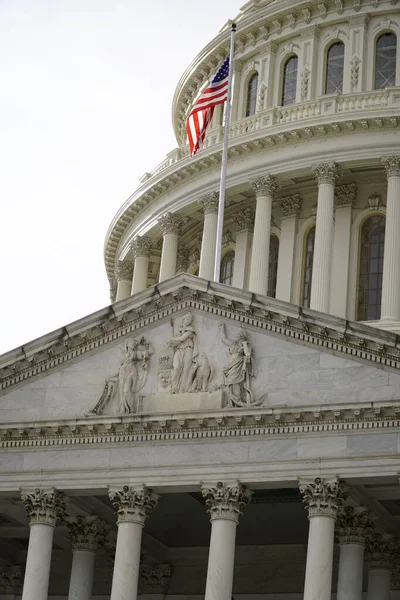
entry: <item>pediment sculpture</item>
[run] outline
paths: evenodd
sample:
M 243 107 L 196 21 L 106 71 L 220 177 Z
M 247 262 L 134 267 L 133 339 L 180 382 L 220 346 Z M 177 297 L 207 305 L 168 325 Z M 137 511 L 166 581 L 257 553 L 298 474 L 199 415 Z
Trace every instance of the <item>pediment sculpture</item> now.
M 129 338 L 119 350 L 120 354 L 120 365 L 118 373 L 107 379 L 103 393 L 92 414 L 101 414 L 104 408 L 112 398 L 116 398 L 116 412 L 119 414 L 131 414 L 137 412 L 138 392 L 143 389 L 147 379 L 148 363 L 153 352 L 152 344 L 143 337 L 139 339 Z
M 220 336 L 213 338 L 213 347 L 210 351 L 213 358 L 211 365 L 207 354 L 199 348 L 199 331 L 195 326 L 193 314 L 187 311 L 175 327 L 171 320 L 172 334 L 164 344 L 157 344 L 160 348 L 157 362 L 158 366 L 157 373 L 151 359 L 153 352 L 153 345 L 144 338 L 129 338 L 119 350 L 119 371 L 106 380 L 102 396 L 90 414 L 99 415 L 104 413 L 107 405 L 113 400 L 109 408 L 110 414 L 128 414 L 177 410 L 220 409 L 224 407 L 237 408 L 261 406 L 265 398 L 265 394 L 257 399 L 252 390 L 252 380 L 256 377 L 254 348 L 248 332 L 241 328 L 233 339 L 228 339 L 224 323 L 219 325 Z M 228 362 L 220 358 L 223 345 L 227 346 Z M 148 379 L 148 371 L 150 371 L 147 394 L 139 395 Z
M 219 326 L 221 335 L 222 343 L 227 346 L 230 357 L 230 362 L 223 367 L 223 385 L 225 386 L 228 406 L 234 407 L 257 406 L 263 404 L 264 396 L 255 401 L 251 388 L 251 379 L 256 376 L 254 358 L 254 350 L 251 344 L 247 331 L 243 329 L 240 330 L 235 339 L 229 340 L 226 334 L 225 326 L 222 322 Z
M 190 312 L 185 314 L 177 331 L 168 341 L 165 347 L 159 355 L 159 372 L 158 376 L 159 380 L 159 391 L 163 391 L 174 394 L 183 393 L 191 393 L 201 391 L 205 392 L 208 391 L 208 384 L 211 377 L 211 369 L 207 355 L 203 352 L 199 353 L 198 340 L 197 334 L 193 325 L 193 316 Z

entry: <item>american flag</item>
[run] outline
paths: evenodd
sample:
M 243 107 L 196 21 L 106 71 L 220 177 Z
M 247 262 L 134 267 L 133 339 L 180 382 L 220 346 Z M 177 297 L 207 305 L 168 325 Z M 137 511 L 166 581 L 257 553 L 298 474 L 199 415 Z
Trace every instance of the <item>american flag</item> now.
M 224 103 L 227 99 L 229 72 L 229 55 L 217 72 L 210 84 L 195 103 L 186 121 L 186 128 L 189 142 L 191 157 L 199 150 L 201 144 L 204 140 L 207 128 L 213 116 L 215 107 L 220 104 Z

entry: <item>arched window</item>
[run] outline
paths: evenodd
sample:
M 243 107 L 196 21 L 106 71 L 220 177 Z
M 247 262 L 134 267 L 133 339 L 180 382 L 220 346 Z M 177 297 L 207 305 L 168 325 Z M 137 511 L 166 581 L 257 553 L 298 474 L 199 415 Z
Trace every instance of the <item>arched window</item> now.
M 274 298 L 276 297 L 277 268 L 278 266 L 279 240 L 279 238 L 275 235 L 271 235 L 270 238 L 269 261 L 268 276 L 268 288 L 267 295 Z
M 375 89 L 382 89 L 389 86 L 395 86 L 396 78 L 396 64 L 397 42 L 397 38 L 395 34 L 391 33 L 384 33 L 376 40 L 376 53 L 375 76 Z
M 308 231 L 305 241 L 304 262 L 303 282 L 302 299 L 303 307 L 310 308 L 311 290 L 312 277 L 313 263 L 314 253 L 315 239 L 315 225 Z
M 360 259 L 359 266 L 357 302 L 357 319 L 362 321 L 375 320 L 379 320 L 381 315 L 381 304 L 382 284 L 384 251 L 385 229 L 385 217 L 380 215 L 375 215 L 366 219 L 362 225 L 360 234 L 359 255 Z
M 251 77 L 249 81 L 247 89 L 246 110 L 246 117 L 254 115 L 256 111 L 257 94 L 258 80 L 258 73 L 254 73 Z
M 342 94 L 343 88 L 344 58 L 344 44 L 341 42 L 337 42 L 331 45 L 327 53 L 326 73 L 325 94 L 332 94 L 337 93 Z
M 284 66 L 283 78 L 282 95 L 282 106 L 290 105 L 296 102 L 297 71 L 298 69 L 298 56 L 291 56 L 286 62 Z
M 235 254 L 233 250 L 231 250 L 226 253 L 222 259 L 221 263 L 220 274 L 220 282 L 226 285 L 232 285 Z

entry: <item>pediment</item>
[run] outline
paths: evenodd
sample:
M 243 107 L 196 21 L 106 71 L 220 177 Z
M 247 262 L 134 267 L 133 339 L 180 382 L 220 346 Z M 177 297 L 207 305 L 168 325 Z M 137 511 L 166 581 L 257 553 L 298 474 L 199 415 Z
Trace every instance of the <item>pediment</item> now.
M 3 423 L 83 418 L 97 416 L 163 414 L 228 410 L 236 411 L 292 407 L 294 411 L 310 407 L 328 408 L 378 402 L 394 402 L 400 398 L 399 354 L 395 335 L 274 300 L 186 275 L 181 275 L 11 352 L 0 358 L 2 396 L 0 400 L 0 418 Z

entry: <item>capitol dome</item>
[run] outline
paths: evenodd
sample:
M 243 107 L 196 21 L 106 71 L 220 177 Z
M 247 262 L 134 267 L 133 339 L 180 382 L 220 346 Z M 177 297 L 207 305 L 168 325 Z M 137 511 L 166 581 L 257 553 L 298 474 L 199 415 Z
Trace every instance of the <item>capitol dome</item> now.
M 172 120 L 178 145 L 158 167 L 142 176 L 139 186 L 112 220 L 105 242 L 105 262 L 111 289 L 111 305 L 0 356 L 0 596 L 11 600 L 399 600 L 400 434 L 400 100 L 399 11 L 396 0 L 250 0 L 238 14 L 220 281 L 213 281 L 224 117 L 220 106 L 216 111 L 201 150 L 191 159 L 185 133 L 185 117 L 229 52 L 230 22 L 199 54 L 180 79 L 173 99 Z
M 400 320 L 399 237 L 399 164 L 400 52 L 397 36 L 400 24 L 398 11 L 385 2 L 274 2 L 248 1 L 237 18 L 232 105 L 221 272 L 222 283 L 353 320 L 366 322 L 398 332 Z M 212 280 L 223 130 L 223 106 L 217 108 L 201 151 L 190 159 L 184 122 L 193 104 L 228 52 L 230 28 L 228 23 L 191 63 L 177 84 L 172 107 L 172 120 L 178 146 L 153 170 L 144 174 L 137 189 L 123 205 L 111 223 L 105 242 L 105 260 L 113 301 L 121 299 L 183 271 Z

